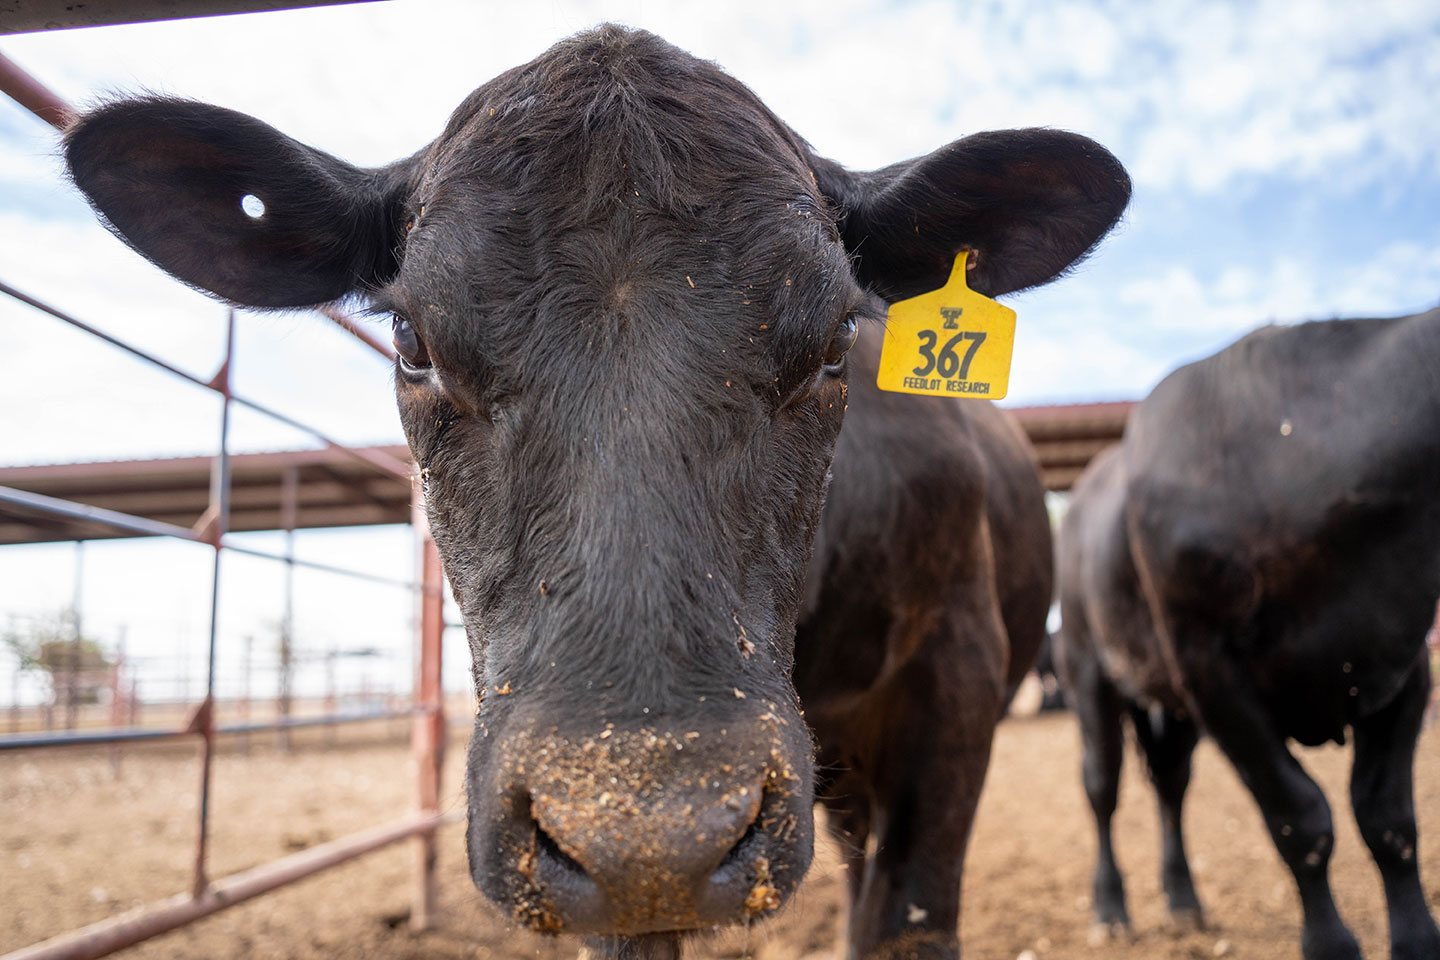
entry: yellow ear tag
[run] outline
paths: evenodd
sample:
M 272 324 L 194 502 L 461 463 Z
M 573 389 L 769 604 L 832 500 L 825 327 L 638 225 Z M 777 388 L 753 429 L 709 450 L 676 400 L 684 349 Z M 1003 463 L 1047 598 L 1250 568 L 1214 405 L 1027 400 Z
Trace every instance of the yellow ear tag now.
M 966 262 L 970 251 L 962 250 L 956 257 L 951 276 L 943 288 L 892 304 L 889 309 L 877 380 L 880 390 L 941 396 L 999 399 L 1006 396 L 1013 349 L 1016 312 L 974 291 L 966 286 Z

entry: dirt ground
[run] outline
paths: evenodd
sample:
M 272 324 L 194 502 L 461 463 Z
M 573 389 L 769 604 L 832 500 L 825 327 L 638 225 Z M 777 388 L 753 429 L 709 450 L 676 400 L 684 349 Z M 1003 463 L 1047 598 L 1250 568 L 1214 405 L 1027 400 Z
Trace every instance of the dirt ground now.
M 967 864 L 962 943 L 967 960 L 1014 960 L 1028 949 L 1039 960 L 1121 958 L 1172 960 L 1207 958 L 1298 958 L 1298 900 L 1250 798 L 1212 744 L 1201 744 L 1185 821 L 1198 890 L 1210 914 L 1210 929 L 1185 935 L 1169 932 L 1158 882 L 1158 834 L 1153 799 L 1133 750 L 1129 753 L 1116 828 L 1118 853 L 1126 873 L 1136 931 L 1129 943 L 1090 944 L 1088 897 L 1094 840 L 1078 774 L 1079 736 L 1070 715 L 1009 720 L 1001 726 Z M 70 751 L 0 756 L 0 953 L 187 888 L 199 767 L 189 747 L 130 749 L 115 776 L 107 752 Z M 401 844 L 141 945 L 121 955 L 133 958 L 430 960 L 434 958 L 568 958 L 577 955 L 575 942 L 545 940 L 512 931 L 481 900 L 466 875 L 461 825 L 441 834 L 441 923 L 431 933 L 411 934 L 407 925 L 412 851 Z M 289 757 L 259 746 L 246 756 L 229 749 L 217 759 L 213 794 L 212 875 L 220 876 L 383 821 L 407 809 L 411 789 L 406 746 L 371 731 L 348 733 L 331 745 L 319 733 Z M 780 918 L 753 930 L 714 934 L 691 952 L 696 958 L 843 958 L 843 873 L 832 845 L 824 841 L 809 879 Z M 1340 908 L 1372 959 L 1388 955 L 1380 881 L 1350 818 L 1347 789 L 1349 751 L 1332 746 L 1302 754 L 1332 801 L 1339 832 L 1332 872 Z M 1440 908 L 1440 736 L 1438 725 L 1422 739 L 1416 765 L 1422 870 L 1432 910 Z M 449 753 L 446 786 L 449 809 L 464 810 L 459 788 L 464 739 L 456 738 Z

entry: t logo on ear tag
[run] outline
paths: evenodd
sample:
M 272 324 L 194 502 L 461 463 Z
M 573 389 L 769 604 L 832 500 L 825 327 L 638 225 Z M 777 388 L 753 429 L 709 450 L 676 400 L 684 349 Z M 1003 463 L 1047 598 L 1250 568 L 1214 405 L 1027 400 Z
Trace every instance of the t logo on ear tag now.
M 968 288 L 965 277 L 969 250 L 962 250 L 957 256 L 948 282 L 940 289 L 892 304 L 889 308 L 876 386 L 888 391 L 941 396 L 999 399 L 1007 395 L 1016 317 L 1014 311 Z

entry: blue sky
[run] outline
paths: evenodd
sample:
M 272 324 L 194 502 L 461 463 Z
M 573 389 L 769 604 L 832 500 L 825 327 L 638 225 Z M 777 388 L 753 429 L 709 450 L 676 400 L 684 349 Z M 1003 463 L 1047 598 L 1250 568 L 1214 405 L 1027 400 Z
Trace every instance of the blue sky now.
M 1136 192 L 1125 221 L 1089 262 L 1053 286 L 1009 299 L 1019 315 L 1011 404 L 1142 397 L 1165 372 L 1269 321 L 1414 312 L 1440 304 L 1440 8 L 1430 2 L 1322 3 L 898 2 L 850 0 L 692 5 L 568 0 L 504 4 L 397 2 L 0 38 L 0 50 L 72 101 L 147 89 L 205 99 L 255 114 L 296 137 L 359 163 L 379 164 L 409 153 L 434 136 L 468 90 L 573 32 L 608 18 L 648 28 L 730 70 L 822 152 L 856 169 L 922 154 L 970 131 L 1044 124 L 1086 133 L 1110 147 L 1132 172 Z M 219 361 L 225 310 L 162 276 L 106 233 L 61 177 L 53 131 L 7 100 L 0 103 L 0 278 L 207 377 Z M 0 464 L 204 453 L 213 450 L 217 404 L 0 297 Z M 300 314 L 241 316 L 237 387 L 353 442 L 400 441 L 386 364 L 320 320 Z M 64 548 L 0 551 L 0 617 L 64 604 L 70 593 Z M 91 578 L 95 617 L 111 631 L 141 602 L 164 605 L 163 572 L 191 570 L 188 548 L 174 544 L 145 554 L 156 573 L 144 591 L 117 572 Z M 301 549 L 335 550 L 402 574 L 411 562 L 403 540 L 375 532 L 306 535 Z M 245 415 L 236 426 L 237 448 L 264 449 L 301 445 L 305 438 Z M 319 611 L 316 628 L 358 637 L 373 628 Z M 224 622 L 232 639 L 260 621 L 232 602 Z M 116 544 L 91 548 L 97 569 L 106 553 L 137 549 Z M 409 616 L 400 603 L 384 629 Z

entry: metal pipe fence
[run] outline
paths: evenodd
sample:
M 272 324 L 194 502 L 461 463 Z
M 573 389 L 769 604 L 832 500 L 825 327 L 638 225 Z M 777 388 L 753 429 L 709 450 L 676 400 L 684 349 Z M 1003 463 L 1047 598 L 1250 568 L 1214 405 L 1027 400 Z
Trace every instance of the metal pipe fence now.
M 71 731 L 0 735 L 0 752 L 45 747 L 112 745 L 120 743 L 176 739 L 195 735 L 199 732 L 189 727 L 152 729 L 148 728 L 124 727 L 86 729 Z M 271 722 L 212 725 L 212 735 L 239 734 L 372 722 L 433 715 L 437 707 L 433 704 L 418 703 L 405 709 L 387 710 L 383 709 L 352 711 L 314 716 L 287 717 Z
M 200 543 L 214 544 L 215 536 L 194 529 L 108 509 L 0 485 L 0 503 L 8 503 L 55 516 L 90 521 L 143 536 L 160 536 Z M 220 546 L 235 553 L 284 562 L 290 565 L 332 573 L 355 579 L 410 589 L 424 589 L 424 585 L 414 580 L 403 580 L 340 566 L 307 560 L 236 543 L 220 535 Z
M 0 737 L 0 751 L 196 738 L 199 744 L 199 808 L 191 890 L 8 954 L 0 960 L 71 960 L 100 957 L 402 839 L 415 838 L 415 885 L 410 924 L 418 929 L 430 925 L 435 913 L 435 830 L 447 819 L 439 813 L 440 776 L 445 742 L 445 719 L 441 678 L 441 640 L 444 630 L 441 567 L 424 518 L 410 465 L 381 451 L 349 447 L 303 421 L 231 391 L 236 313 L 229 312 L 224 358 L 215 376 L 206 379 L 175 366 L 95 326 L 78 319 L 1 281 L 0 292 L 195 386 L 219 393 L 223 402 L 213 463 L 208 510 L 192 528 L 8 487 L 0 487 L 0 501 L 46 515 L 99 524 L 134 535 L 166 537 L 213 547 L 204 697 L 183 728 L 111 728 L 48 733 L 18 733 Z M 285 717 L 275 722 L 216 724 L 218 607 L 222 559 L 227 551 L 286 563 L 287 608 L 294 567 L 315 568 L 362 581 L 377 582 L 414 589 L 419 653 L 412 704 L 402 709 L 348 714 L 330 712 L 317 717 Z M 217 735 L 269 731 L 396 718 L 412 719 L 411 751 L 416 761 L 415 797 L 418 811 L 390 823 L 215 881 L 207 873 L 212 763 Z M 294 557 L 292 535 L 282 555 L 238 544 L 227 536 L 230 504 L 229 429 L 233 404 L 244 407 L 300 431 L 379 472 L 412 483 L 412 521 L 419 543 L 421 577 L 416 581 L 402 581 Z M 9 60 L 0 55 L 0 91 L 61 130 L 77 115 L 71 106 Z M 393 354 L 337 309 L 326 308 L 320 312 L 385 356 Z M 294 533 L 296 489 L 292 478 L 285 486 L 287 535 Z

